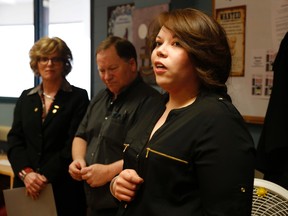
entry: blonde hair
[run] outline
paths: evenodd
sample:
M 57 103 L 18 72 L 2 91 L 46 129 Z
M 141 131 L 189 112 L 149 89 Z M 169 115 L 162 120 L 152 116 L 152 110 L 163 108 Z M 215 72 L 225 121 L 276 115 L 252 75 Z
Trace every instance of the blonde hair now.
M 73 57 L 71 51 L 67 45 L 63 40 L 58 37 L 53 37 L 51 38 L 47 37 L 43 37 L 34 44 L 30 50 L 29 54 L 30 58 L 30 66 L 32 70 L 36 76 L 39 76 L 38 66 L 38 62 L 41 57 L 43 57 L 56 53 L 60 56 L 59 57 L 63 59 L 64 63 L 64 68 L 63 75 L 64 77 L 68 75 L 71 71 L 72 69 L 72 65 Z

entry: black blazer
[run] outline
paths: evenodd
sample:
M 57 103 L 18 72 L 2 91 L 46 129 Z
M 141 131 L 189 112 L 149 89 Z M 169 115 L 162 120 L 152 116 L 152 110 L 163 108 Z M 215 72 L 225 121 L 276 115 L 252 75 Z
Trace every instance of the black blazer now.
M 71 148 L 74 135 L 82 118 L 86 111 L 89 101 L 86 90 L 71 86 L 72 91 L 67 91 L 59 90 L 49 112 L 42 124 L 42 104 L 41 99 L 38 93 L 28 94 L 32 89 L 24 90 L 16 104 L 14 112 L 14 119 L 11 130 L 8 135 L 8 158 L 12 166 L 15 176 L 14 187 L 21 187 L 25 185 L 18 176 L 19 171 L 27 167 L 31 167 L 35 171 L 45 176 L 52 185 L 56 202 L 56 208 L 60 201 L 62 206 L 64 206 L 62 199 L 66 200 L 75 199 L 73 193 L 77 191 L 76 185 L 80 182 L 73 181 L 68 172 L 69 165 L 72 161 Z M 81 184 L 79 191 L 83 189 Z M 67 205 L 73 207 L 73 205 L 67 203 Z

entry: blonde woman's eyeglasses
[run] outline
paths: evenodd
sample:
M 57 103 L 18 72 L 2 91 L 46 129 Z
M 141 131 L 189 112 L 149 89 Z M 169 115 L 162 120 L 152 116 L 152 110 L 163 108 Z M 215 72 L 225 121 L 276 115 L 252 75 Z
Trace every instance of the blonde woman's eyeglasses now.
M 64 62 L 63 58 L 57 57 L 50 58 L 46 57 L 43 57 L 39 58 L 39 63 L 43 65 L 47 65 L 49 62 L 50 60 L 52 64 L 58 65 L 63 62 Z

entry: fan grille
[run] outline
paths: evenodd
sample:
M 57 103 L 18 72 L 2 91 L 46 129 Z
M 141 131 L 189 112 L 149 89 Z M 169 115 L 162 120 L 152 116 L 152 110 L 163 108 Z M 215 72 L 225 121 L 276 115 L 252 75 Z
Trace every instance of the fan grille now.
M 288 201 L 283 197 L 278 194 L 272 191 L 264 189 L 266 188 L 254 186 L 253 196 L 252 215 L 253 216 L 288 216 Z M 259 194 L 259 190 L 261 191 L 265 190 L 265 191 L 264 195 L 263 192 Z

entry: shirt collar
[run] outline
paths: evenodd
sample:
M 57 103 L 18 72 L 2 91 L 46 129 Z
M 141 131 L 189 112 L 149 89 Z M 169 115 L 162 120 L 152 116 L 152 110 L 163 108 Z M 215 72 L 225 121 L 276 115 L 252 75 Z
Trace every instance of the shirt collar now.
M 64 78 L 64 79 L 61 85 L 60 90 L 64 91 L 65 92 L 70 92 L 72 91 L 72 87 L 70 83 Z M 40 95 L 44 92 L 43 91 L 42 83 L 41 83 L 30 91 L 29 92 L 27 95 L 32 95 L 36 93 L 39 93 Z

